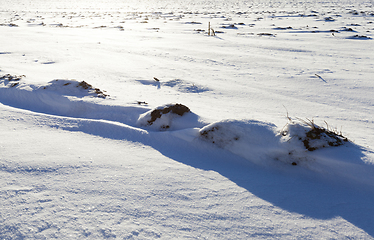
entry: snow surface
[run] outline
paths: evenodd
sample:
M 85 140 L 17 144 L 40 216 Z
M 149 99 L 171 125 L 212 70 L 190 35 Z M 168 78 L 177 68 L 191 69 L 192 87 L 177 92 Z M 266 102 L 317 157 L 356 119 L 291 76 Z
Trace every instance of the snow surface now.
M 135 239 L 374 239 L 374 107 L 374 39 L 374 14 L 372 1 L 222 1 L 122 1 L 110 0 L 88 1 L 0 0 L 0 239 L 104 239 L 108 238 Z M 347 137 L 350 141 L 338 147 L 324 147 L 311 152 L 306 149 L 303 140 L 310 129 L 309 123 L 314 123 Z M 151 125 L 146 125 L 152 111 L 174 103 L 184 104 L 192 111 L 181 116 L 171 113 L 165 114 Z M 313 141 L 313 147 L 328 146 L 324 138 Z M 207 36 L 208 22 L 215 31 L 215 36 Z

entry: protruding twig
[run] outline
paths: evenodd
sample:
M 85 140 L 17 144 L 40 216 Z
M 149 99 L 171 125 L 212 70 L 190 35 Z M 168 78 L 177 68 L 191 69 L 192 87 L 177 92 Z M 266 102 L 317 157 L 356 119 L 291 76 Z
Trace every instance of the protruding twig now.
M 215 36 L 215 32 L 211 27 L 211 25 L 209 21 L 208 24 L 208 36 Z
M 291 122 L 292 120 L 289 116 L 287 108 L 283 105 L 284 109 L 285 108 L 287 115 L 288 116 L 286 116 L 289 121 Z
M 314 75 L 316 76 L 326 83 L 327 83 L 320 75 L 316 74 Z

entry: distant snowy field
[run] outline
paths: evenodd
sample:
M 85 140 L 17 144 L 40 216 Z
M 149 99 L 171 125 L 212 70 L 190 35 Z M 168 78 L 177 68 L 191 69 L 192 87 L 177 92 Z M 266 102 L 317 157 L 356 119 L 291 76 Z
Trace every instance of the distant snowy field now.
M 372 1 L 197 1 L 130 1 L 108 0 L 94 1 L 0 0 L 0 239 L 226 239 L 374 239 L 374 7 Z M 209 23 L 213 31 L 208 34 Z

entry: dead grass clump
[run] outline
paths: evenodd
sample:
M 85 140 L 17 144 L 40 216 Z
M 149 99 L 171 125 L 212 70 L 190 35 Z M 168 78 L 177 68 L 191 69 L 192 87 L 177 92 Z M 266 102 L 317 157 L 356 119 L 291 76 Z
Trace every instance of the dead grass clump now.
M 24 75 L 18 75 L 20 76 L 7 74 L 2 76 L 1 75 L 0 80 L 5 80 L 9 82 L 13 81 L 14 82 L 10 84 L 10 87 L 14 87 L 18 85 L 20 80 L 24 77 L 26 76 Z
M 363 35 L 355 35 L 351 37 L 348 38 L 351 39 L 371 39 L 373 38 Z
M 1 25 L 0 23 L 0 26 L 4 26 L 13 27 L 20 27 L 16 24 L 12 23 L 6 24 L 2 23 Z
M 186 106 L 182 104 L 173 104 L 175 105 L 170 105 L 165 107 L 161 109 L 156 109 L 151 112 L 151 118 L 152 119 L 148 120 L 148 124 L 151 125 L 159 118 L 164 114 L 171 113 L 169 112 L 176 114 L 180 116 L 182 116 L 186 113 L 190 112 L 190 109 Z M 165 128 L 169 128 L 169 126 L 165 126 Z
M 197 33 L 204 32 L 206 31 L 202 29 L 194 29 L 194 31 L 199 32 Z
M 321 148 L 340 146 L 349 141 L 348 138 L 342 135 L 341 130 L 340 132 L 336 129 L 331 129 L 326 121 L 326 128 L 320 126 L 314 123 L 314 121 L 308 119 L 304 120 L 299 118 L 298 117 L 296 122 L 292 120 L 288 117 L 291 123 L 288 123 L 287 130 L 282 133 L 283 136 L 289 135 L 290 139 L 296 138 L 302 142 L 305 148 L 309 151 L 314 151 Z
M 24 77 L 26 76 L 24 75 L 18 75 L 20 76 L 7 74 L 2 76 L 1 75 L 0 80 L 5 79 L 3 80 L 14 81 L 19 81 Z
M 316 140 L 320 140 L 327 143 L 328 146 L 338 146 L 342 145 L 346 142 L 348 142 L 347 138 L 343 136 L 341 132 L 340 133 L 336 130 L 330 130 L 327 123 L 326 122 L 327 128 L 324 128 L 317 125 L 312 121 L 309 120 L 309 125 L 311 129 L 306 133 L 306 137 L 303 141 L 303 143 L 307 150 L 312 151 L 313 151 L 319 148 L 317 146 L 313 146 L 313 141 Z M 321 147 L 327 147 L 324 143 Z
M 261 36 L 276 36 L 274 34 L 270 33 L 259 33 L 256 35 Z
M 81 82 L 76 86 L 79 87 L 80 87 L 87 90 L 92 90 L 96 93 L 98 97 L 103 98 L 105 98 L 110 95 L 106 94 L 101 90 L 97 88 L 95 88 L 90 84 L 86 83 L 88 82 L 83 81 Z M 67 85 L 66 83 L 65 85 Z
M 92 89 L 93 88 L 92 85 L 91 85 L 84 81 L 83 81 L 79 83 L 78 86 L 83 88 L 84 89 Z
M 219 130 L 219 127 L 217 126 L 215 126 L 211 128 L 203 131 L 201 132 L 200 133 L 200 134 L 203 138 L 212 142 L 212 143 L 216 143 L 215 142 L 214 138 L 211 133 L 215 132 L 215 131 Z

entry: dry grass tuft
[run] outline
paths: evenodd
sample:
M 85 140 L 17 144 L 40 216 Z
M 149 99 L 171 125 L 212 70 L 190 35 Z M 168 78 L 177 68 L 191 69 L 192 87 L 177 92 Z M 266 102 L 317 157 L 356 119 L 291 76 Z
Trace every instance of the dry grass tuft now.
M 296 138 L 302 142 L 305 148 L 309 151 L 313 151 L 318 149 L 328 147 L 339 146 L 349 141 L 347 137 L 343 136 L 342 132 L 331 128 L 325 120 L 326 128 L 318 125 L 312 120 L 306 118 L 306 120 L 297 117 L 295 121 L 289 117 L 287 111 L 287 116 L 286 116 L 289 121 L 283 129 L 282 128 L 281 134 L 284 136 L 290 136 L 289 142 L 292 139 Z

